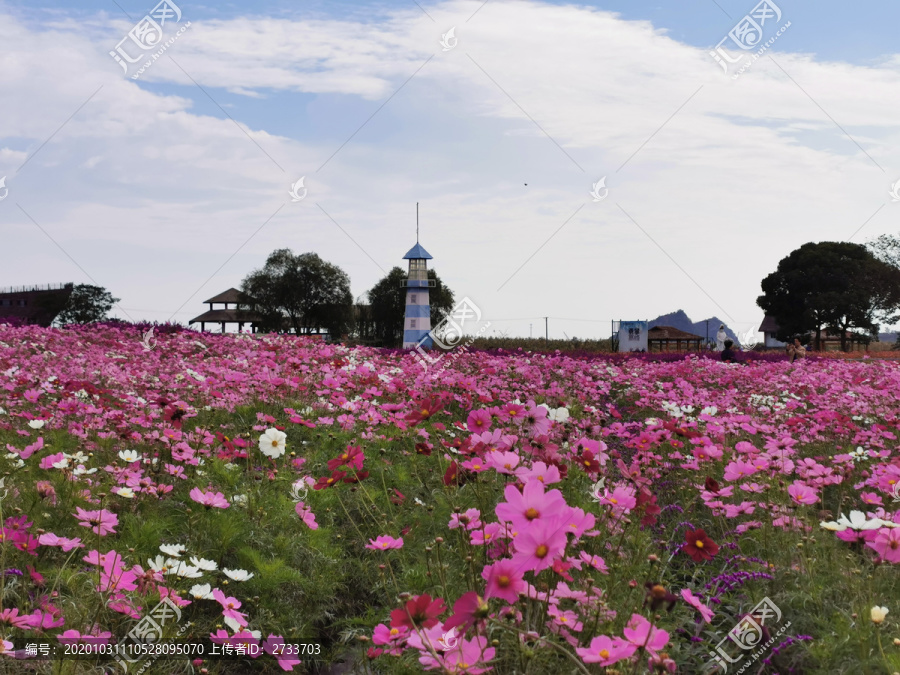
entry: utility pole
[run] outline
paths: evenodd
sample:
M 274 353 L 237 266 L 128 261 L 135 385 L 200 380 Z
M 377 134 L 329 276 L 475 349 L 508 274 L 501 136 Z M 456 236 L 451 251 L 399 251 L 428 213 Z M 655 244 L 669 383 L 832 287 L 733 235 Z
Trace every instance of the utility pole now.
M 530 323 L 529 325 L 530 333 L 530 338 L 533 338 L 533 324 Z
M 545 319 L 545 342 L 549 342 L 548 323 L 548 317 L 544 317 Z
M 706 323 L 706 345 L 708 349 L 709 343 L 709 321 L 707 318 Z

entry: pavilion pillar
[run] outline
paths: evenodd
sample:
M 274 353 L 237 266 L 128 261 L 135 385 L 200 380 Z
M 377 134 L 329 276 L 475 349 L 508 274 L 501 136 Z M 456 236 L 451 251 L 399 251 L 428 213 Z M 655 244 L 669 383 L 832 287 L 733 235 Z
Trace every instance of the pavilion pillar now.
M 204 332 L 205 332 L 205 322 L 201 322 L 201 333 Z

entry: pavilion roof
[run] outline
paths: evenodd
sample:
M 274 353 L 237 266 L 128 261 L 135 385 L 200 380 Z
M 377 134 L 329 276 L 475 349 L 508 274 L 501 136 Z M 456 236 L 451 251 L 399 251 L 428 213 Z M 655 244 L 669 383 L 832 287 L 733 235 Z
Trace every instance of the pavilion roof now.
M 648 340 L 657 340 L 661 339 L 678 340 L 704 340 L 702 336 L 695 335 L 670 326 L 656 326 L 648 330 Z
M 191 320 L 189 324 L 201 322 L 222 323 L 220 322 L 233 323 L 250 322 L 259 321 L 260 318 L 258 314 L 249 311 L 230 309 L 218 309 L 205 312 Z
M 247 299 L 242 292 L 235 288 L 231 288 L 205 301 L 206 304 L 213 303 L 241 303 L 246 302 Z

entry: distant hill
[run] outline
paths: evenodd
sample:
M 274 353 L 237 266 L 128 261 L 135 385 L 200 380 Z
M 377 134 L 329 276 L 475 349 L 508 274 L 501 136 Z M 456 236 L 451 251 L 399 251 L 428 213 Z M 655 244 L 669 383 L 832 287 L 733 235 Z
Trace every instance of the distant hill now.
M 898 332 L 880 332 L 879 335 L 879 339 L 881 342 L 896 343 L 898 336 Z
M 649 322 L 649 327 L 652 328 L 656 326 L 670 326 L 705 338 L 707 334 L 707 319 L 694 323 L 682 309 L 675 312 L 663 315 Z M 708 319 L 709 340 L 714 341 L 720 324 L 725 324 L 725 331 L 729 338 L 733 340 L 736 344 L 740 344 L 739 338 L 725 323 L 725 322 L 714 316 Z

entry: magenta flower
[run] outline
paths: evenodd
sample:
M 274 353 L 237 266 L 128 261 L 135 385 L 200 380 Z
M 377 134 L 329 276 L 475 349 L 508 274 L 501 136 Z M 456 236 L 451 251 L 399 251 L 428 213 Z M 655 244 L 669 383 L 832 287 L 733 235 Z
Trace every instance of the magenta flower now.
M 679 593 L 685 602 L 697 610 L 701 615 L 705 622 L 710 623 L 714 616 L 714 612 L 710 608 L 703 604 L 699 597 L 695 596 L 689 589 L 684 589 Z
M 596 663 L 602 666 L 610 666 L 621 660 L 631 657 L 637 649 L 635 645 L 617 637 L 611 638 L 602 634 L 592 639 L 589 648 L 577 648 L 576 652 L 585 663 Z
M 501 474 L 511 475 L 515 473 L 515 469 L 519 463 L 520 459 L 519 455 L 513 452 L 497 451 L 487 452 L 485 464 L 489 467 L 494 469 Z
M 815 489 L 806 485 L 800 481 L 794 481 L 788 488 L 788 493 L 796 504 L 803 505 L 815 504 L 819 499 L 818 495 Z
M 724 480 L 729 481 L 733 481 L 741 479 L 754 474 L 757 471 L 753 464 L 740 459 L 738 459 L 726 465 L 724 473 Z
M 644 617 L 638 614 L 633 614 L 626 627 L 623 631 L 626 640 L 638 648 L 644 648 L 652 656 L 657 656 L 657 651 L 665 647 L 669 640 L 669 636 L 668 632 L 656 628 Z
M 212 590 L 213 599 L 219 603 L 223 610 L 222 614 L 229 626 L 234 630 L 236 630 L 247 625 L 246 615 L 237 611 L 241 607 L 242 603 L 234 597 L 225 596 L 220 589 L 217 588 Z
M 519 467 L 515 473 L 519 480 L 527 484 L 530 481 L 535 480 L 547 485 L 560 482 L 561 478 L 559 470 L 555 465 L 548 466 L 545 462 L 539 461 L 534 463 L 531 467 Z
M 527 584 L 524 580 L 522 570 L 510 560 L 502 560 L 484 567 L 481 574 L 486 582 L 485 598 L 497 597 L 510 603 L 515 603 L 518 599 L 520 593 L 524 593 L 527 589 Z
M 296 504 L 295 509 L 296 512 L 301 519 L 309 528 L 314 530 L 318 529 L 318 525 L 315 519 L 315 516 L 310 507 L 306 506 L 304 502 L 301 501 Z
M 284 648 L 284 638 L 281 636 L 277 636 L 270 634 L 267 639 L 262 642 L 262 649 L 267 653 L 275 655 L 279 666 L 285 671 L 292 671 L 294 666 L 303 662 L 295 656 L 291 650 Z
M 101 536 L 104 536 L 110 533 L 115 533 L 115 528 L 118 523 L 118 518 L 116 514 L 104 509 L 100 510 L 86 511 L 77 506 L 75 516 L 80 522 L 78 524 L 84 527 L 90 527 L 92 531 Z
M 515 554 L 512 559 L 513 563 L 525 571 L 531 571 L 538 572 L 552 566 L 555 559 L 564 552 L 567 541 L 565 524 L 559 517 L 554 518 L 545 518 L 535 521 L 514 539 Z
M 866 545 L 876 551 L 884 560 L 893 564 L 900 564 L 900 528 L 895 528 L 880 528 L 872 540 L 866 541 Z
M 470 432 L 475 433 L 480 433 L 486 431 L 491 428 L 492 420 L 490 413 L 484 409 L 474 410 L 469 413 L 467 420 L 467 427 Z
M 510 522 L 516 529 L 525 529 L 531 523 L 542 518 L 561 514 L 566 505 L 565 501 L 560 491 L 555 489 L 545 493 L 543 484 L 539 481 L 529 481 L 521 492 L 513 485 L 507 485 L 504 492 L 506 502 L 499 503 L 494 510 L 501 521 Z
M 396 539 L 388 535 L 381 535 L 374 539 L 370 539 L 370 544 L 365 547 L 366 549 L 377 550 L 398 549 L 402 547 L 404 543 L 402 537 Z
M 189 495 L 192 500 L 208 507 L 214 507 L 224 509 L 230 506 L 227 500 L 221 492 L 213 492 L 211 489 L 205 492 L 196 487 L 190 491 Z

